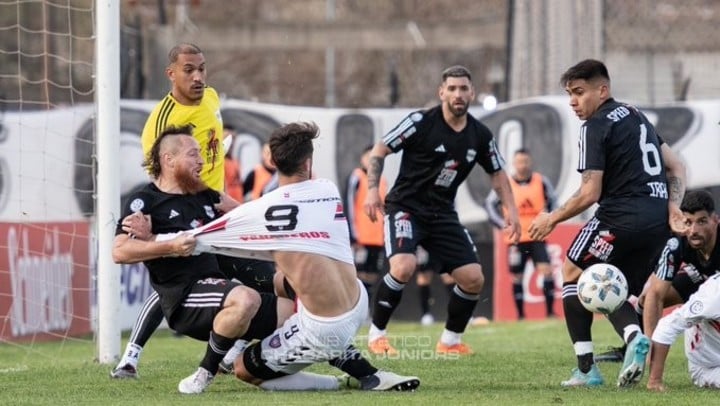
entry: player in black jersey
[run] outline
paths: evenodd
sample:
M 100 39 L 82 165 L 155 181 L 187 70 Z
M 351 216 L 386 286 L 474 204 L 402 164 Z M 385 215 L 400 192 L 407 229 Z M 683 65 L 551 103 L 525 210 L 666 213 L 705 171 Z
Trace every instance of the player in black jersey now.
M 708 277 L 720 272 L 720 242 L 717 238 L 719 225 L 712 195 L 705 191 L 693 191 L 687 193 L 682 202 L 681 209 L 685 216 L 688 229 L 687 236 L 671 237 L 665 245 L 654 273 L 650 276 L 649 283 L 640 299 L 643 309 L 644 333 L 651 337 L 664 308 L 674 305 L 685 303 L 688 299 Z
M 241 277 L 244 272 L 254 273 L 252 269 L 228 269 L 237 265 L 233 258 L 208 254 L 186 257 L 194 248 L 194 239 L 180 236 L 169 242 L 157 242 L 153 236 L 192 229 L 207 223 L 238 204 L 231 199 L 221 198 L 219 193 L 208 188 L 198 177 L 202 161 L 199 157 L 197 143 L 192 137 L 190 127 L 175 128 L 170 126 L 158 138 L 147 161 L 156 180 L 133 195 L 124 211 L 125 218 L 118 223 L 113 255 L 116 262 L 135 262 L 144 261 L 149 271 L 152 284 L 170 327 L 183 334 L 202 340 L 209 340 L 206 356 L 197 372 L 181 382 L 178 389 L 183 393 L 200 393 L 211 383 L 218 368 L 218 362 L 233 343 L 233 336 L 248 340 L 267 337 L 294 312 L 294 304 L 288 291 L 281 299 L 271 293 L 257 292 L 229 279 L 225 272 Z M 361 390 L 414 390 L 420 383 L 418 377 L 404 376 L 374 368 L 351 344 L 340 356 L 328 362 L 357 380 Z M 230 313 L 233 319 L 218 321 L 218 317 L 235 303 L 238 289 L 242 290 L 246 314 Z M 220 332 L 216 323 L 226 331 L 237 323 L 245 322 L 242 316 L 252 316 L 252 322 L 243 335 Z M 150 215 L 152 222 L 127 221 L 137 211 L 143 214 L 134 216 L 135 221 Z M 145 235 L 142 240 L 134 235 Z M 263 272 L 254 276 L 266 276 Z M 150 224 L 151 230 L 143 229 Z
M 158 295 L 161 306 L 170 327 L 185 335 L 208 342 L 206 353 L 196 373 L 181 381 L 178 388 L 181 393 L 200 393 L 208 386 L 217 372 L 219 363 L 238 337 L 249 340 L 268 336 L 278 325 L 278 321 L 287 318 L 293 311 L 293 302 L 265 293 L 261 294 L 250 288 L 229 280 L 220 270 L 216 257 L 208 254 L 192 255 L 195 245 L 194 237 L 182 234 L 169 241 L 145 241 L 133 238 L 123 230 L 122 222 L 118 222 L 112 254 L 115 263 L 132 263 L 143 261 L 148 269 L 151 283 Z M 198 178 L 204 162 L 190 127 L 169 127 L 157 138 L 145 162 L 154 181 L 132 195 L 124 209 L 123 217 L 139 211 L 152 217 L 154 234 L 172 233 L 191 229 L 211 221 L 217 216 L 215 201 L 219 200 L 219 193 L 210 189 Z
M 432 109 L 411 113 L 373 147 L 368 170 L 368 190 L 364 207 L 371 219 L 375 220 L 378 211 L 385 213 L 386 247 L 391 269 L 380 282 L 373 306 L 373 319 L 369 334 L 369 350 L 374 353 L 391 355 L 397 353 L 386 338 L 386 327 L 391 316 L 401 299 L 403 289 L 415 271 L 417 260 L 415 254 L 416 248 L 419 243 L 443 266 L 439 271 L 450 273 L 456 282 L 448 306 L 448 315 L 444 331 L 436 347 L 437 353 L 466 354 L 473 352 L 461 341 L 461 337 L 477 303 L 484 281 L 482 270 L 477 258 L 475 246 L 468 232 L 460 223 L 454 205 L 457 189 L 477 163 L 490 175 L 493 189 L 499 194 L 507 209 L 506 230 L 516 242 L 520 234 L 518 218 L 503 160 L 490 130 L 467 112 L 474 95 L 470 72 L 463 66 L 453 66 L 443 71 L 439 94 L 442 103 Z M 397 179 L 382 205 L 378 190 L 385 156 L 402 150 L 403 154 Z
M 552 213 L 540 213 L 531 224 L 530 235 L 536 240 L 544 240 L 557 224 L 578 215 L 595 203 L 599 205 L 592 219 L 582 228 L 569 248 L 563 268 L 563 305 L 568 331 L 579 363 L 569 380 L 562 382 L 562 386 L 594 386 L 603 384 L 603 379 L 594 362 L 591 329 L 593 314 L 584 308 L 577 297 L 577 281 L 583 269 L 596 263 L 609 263 L 618 267 L 627 278 L 630 294 L 638 295 L 652 270 L 653 263 L 669 235 L 669 225 L 676 231 L 684 231 L 685 225 L 680 206 L 685 187 L 685 169 L 680 160 L 662 140 L 646 117 L 634 107 L 615 101 L 610 94 L 610 78 L 606 67 L 601 61 L 583 60 L 562 74 L 561 83 L 570 97 L 570 105 L 581 120 L 585 120 L 580 133 L 578 170 L 582 175 L 579 190 Z M 607 317 L 628 346 L 617 384 L 622 387 L 637 383 L 642 375 L 650 342 L 642 333 L 636 312 L 628 302 Z

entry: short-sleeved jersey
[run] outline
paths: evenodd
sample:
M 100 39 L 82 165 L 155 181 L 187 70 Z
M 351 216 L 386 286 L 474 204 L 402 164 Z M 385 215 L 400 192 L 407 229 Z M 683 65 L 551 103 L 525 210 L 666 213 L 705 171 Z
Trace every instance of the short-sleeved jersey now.
M 667 180 L 660 149 L 663 141 L 645 115 L 632 106 L 617 102 L 613 99 L 609 99 L 583 124 L 580 135 L 578 171 L 593 170 L 603 170 L 602 190 L 596 216 L 602 222 L 618 228 L 629 230 L 642 230 L 667 225 L 668 212 L 667 203 L 668 199 Z
M 153 234 L 172 233 L 189 230 L 210 222 L 218 216 L 213 205 L 219 201 L 219 193 L 210 189 L 194 195 L 169 194 L 161 191 L 151 182 L 128 198 L 121 219 L 137 211 L 151 216 Z M 170 317 L 196 281 L 205 278 L 227 278 L 220 270 L 214 255 L 203 254 L 198 256 L 182 257 L 165 257 L 144 261 L 149 273 L 151 284 L 160 297 L 163 310 L 166 316 Z M 121 220 L 117 224 L 116 235 L 124 233 Z
M 680 271 L 686 272 L 691 279 L 697 283 L 706 278 L 720 272 L 720 240 L 717 241 L 707 261 L 698 250 L 691 248 L 686 237 L 672 237 L 667 242 L 661 254 L 654 274 L 660 279 L 664 281 L 672 281 L 674 276 Z M 718 226 L 718 232 L 720 232 L 720 226 Z
M 339 191 L 331 181 L 324 179 L 314 179 L 282 186 L 262 196 L 258 199 L 242 204 L 211 223 L 192 231 L 197 241 L 196 251 L 234 256 L 272 260 L 273 251 L 293 251 L 321 255 L 350 264 L 354 263 L 349 237 L 349 231 Z
M 441 105 L 428 110 L 413 112 L 383 137 L 383 142 L 394 152 L 403 151 L 400 168 L 395 183 L 386 197 L 385 203 L 389 210 L 402 210 L 421 215 L 454 210 L 454 201 L 459 185 L 464 181 L 476 164 L 481 165 L 486 172 L 491 174 L 503 169 L 504 161 L 498 150 L 491 131 L 468 113 L 466 127 L 458 133 L 444 121 Z
M 206 87 L 200 105 L 184 105 L 180 103 L 169 93 L 157 104 L 146 121 L 141 138 L 143 153 L 145 157 L 149 152 L 155 140 L 167 126 L 180 126 L 191 125 L 193 129 L 193 136 L 199 143 L 201 155 L 205 163 L 200 175 L 202 180 L 211 188 L 217 191 L 224 191 L 224 160 L 225 152 L 223 148 L 223 124 L 220 109 L 220 101 L 217 93 L 212 87 Z
M 652 336 L 653 341 L 670 346 L 680 334 L 685 333 L 685 353 L 690 363 L 708 368 L 716 368 L 720 366 L 720 274 L 711 277 L 699 287 L 698 291 L 692 295 L 687 302 L 660 320 Z

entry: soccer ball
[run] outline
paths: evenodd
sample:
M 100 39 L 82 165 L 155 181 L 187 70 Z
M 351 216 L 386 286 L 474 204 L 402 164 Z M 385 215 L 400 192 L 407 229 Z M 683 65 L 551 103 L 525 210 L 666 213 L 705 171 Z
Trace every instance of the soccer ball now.
M 580 301 L 586 309 L 592 312 L 606 314 L 611 314 L 621 307 L 626 300 L 628 295 L 628 285 L 625 277 L 619 269 L 611 264 L 599 263 L 591 266 L 585 269 L 578 280 L 577 289 L 577 293 Z

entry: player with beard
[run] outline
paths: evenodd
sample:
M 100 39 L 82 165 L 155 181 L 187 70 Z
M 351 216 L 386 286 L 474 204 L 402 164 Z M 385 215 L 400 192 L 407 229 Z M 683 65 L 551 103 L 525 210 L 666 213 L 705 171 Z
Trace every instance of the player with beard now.
M 149 272 L 151 283 L 170 327 L 180 333 L 208 342 L 206 353 L 196 373 L 180 382 L 178 389 L 183 394 L 201 393 L 212 380 L 223 357 L 239 337 L 248 340 L 265 337 L 276 328 L 279 320 L 285 320 L 293 310 L 293 302 L 267 293 L 261 293 L 230 280 L 221 272 L 215 255 L 202 255 L 190 256 L 195 247 L 195 238 L 183 233 L 168 241 L 140 240 L 125 232 L 119 221 L 112 252 L 115 263 L 131 263 L 144 262 Z M 169 127 L 162 132 L 151 149 L 145 164 L 153 178 L 152 182 L 131 195 L 123 211 L 124 216 L 139 211 L 153 219 L 153 233 L 170 233 L 188 230 L 213 220 L 218 214 L 213 207 L 219 199 L 219 193 L 209 188 L 200 179 L 203 161 L 197 141 L 192 136 L 192 129 L 188 127 Z
M 467 230 L 460 224 L 454 202 L 458 188 L 476 165 L 480 165 L 489 176 L 493 189 L 498 193 L 506 210 L 505 227 L 511 241 L 516 242 L 520 234 L 518 215 L 502 156 L 489 129 L 468 113 L 469 104 L 475 95 L 469 70 L 462 66 L 452 66 L 443 71 L 438 92 L 441 104 L 428 110 L 413 112 L 382 138 L 372 149 L 367 175 L 368 187 L 364 207 L 367 214 L 374 222 L 382 212 L 386 229 L 385 244 L 391 270 L 380 281 L 373 303 L 372 323 L 368 336 L 369 350 L 376 354 L 396 355 L 397 351 L 388 341 L 386 327 L 393 312 L 400 302 L 403 290 L 417 268 L 416 249 L 419 243 L 427 250 L 431 258 L 442 264 L 439 273 L 449 273 L 456 282 L 448 303 L 448 315 L 444 330 L 436 346 L 436 352 L 442 354 L 471 354 L 472 350 L 462 342 L 461 338 L 480 296 L 484 283 L 483 273 L 476 254 L 476 248 Z M 386 155 L 403 151 L 398 176 L 383 204 L 379 191 L 381 176 Z
M 171 84 L 171 90 L 155 107 L 146 121 L 141 138 L 144 156 L 147 156 L 159 135 L 169 126 L 180 127 L 190 125 L 193 129 L 192 135 L 198 142 L 203 163 L 199 180 L 189 176 L 180 182 L 190 182 L 183 186 L 191 190 L 205 187 L 196 183 L 200 181 L 215 191 L 222 192 L 225 184 L 224 175 L 223 124 L 220 112 L 220 102 L 217 92 L 206 83 L 207 73 L 205 57 L 198 46 L 188 43 L 181 43 L 171 49 L 168 55 L 169 63 L 166 69 L 166 74 Z M 164 319 L 157 293 L 153 292 L 145 300 L 134 325 L 123 355 L 109 375 L 113 378 L 138 378 L 137 368 L 144 346 Z M 218 260 L 227 277 L 238 279 L 244 284 L 264 292 L 273 292 L 274 265 L 270 262 L 218 256 Z M 151 232 L 141 232 L 152 228 L 148 218 L 140 212 L 136 212 L 123 219 L 124 230 L 129 233 L 132 228 L 135 239 L 150 240 Z M 237 347 L 230 351 L 223 365 L 224 371 L 229 371 L 236 354 L 245 346 L 240 341 Z

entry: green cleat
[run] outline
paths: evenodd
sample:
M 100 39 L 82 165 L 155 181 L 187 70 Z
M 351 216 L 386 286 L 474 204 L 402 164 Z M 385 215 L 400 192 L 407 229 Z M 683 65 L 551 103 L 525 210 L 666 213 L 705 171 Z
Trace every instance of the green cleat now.
M 623 365 L 620 371 L 617 382 L 617 387 L 627 387 L 632 386 L 639 382 L 642 377 L 644 370 L 647 356 L 650 346 L 650 340 L 643 333 L 638 333 L 628 345 L 624 358 Z
M 577 368 L 573 369 L 572 376 L 568 380 L 561 382 L 561 386 L 566 387 L 591 387 L 600 386 L 604 384 L 604 380 L 597 366 L 593 364 L 591 368 L 587 373 L 583 373 Z

